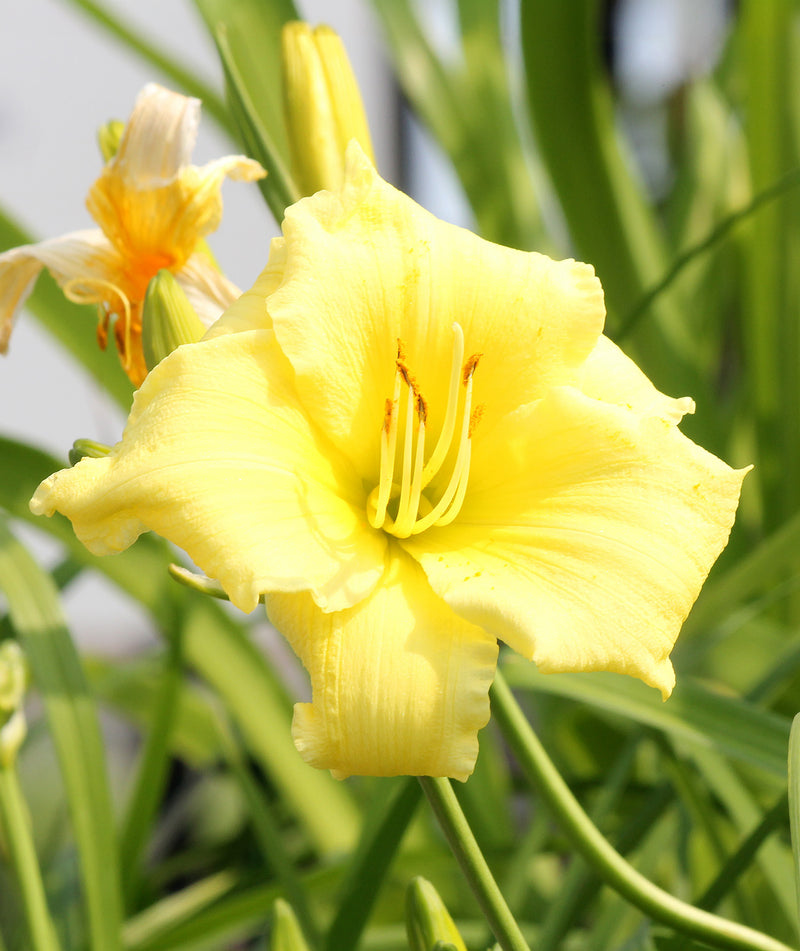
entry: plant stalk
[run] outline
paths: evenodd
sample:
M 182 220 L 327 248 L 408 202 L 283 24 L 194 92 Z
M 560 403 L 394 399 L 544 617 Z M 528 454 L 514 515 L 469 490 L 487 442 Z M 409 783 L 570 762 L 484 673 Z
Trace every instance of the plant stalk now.
M 454 855 L 460 866 L 495 936 L 503 951 L 530 951 L 518 925 L 511 913 L 468 824 L 449 781 L 443 778 L 419 777 L 419 781 Z
M 535 787 L 574 846 L 603 880 L 636 907 L 654 919 L 682 933 L 716 947 L 736 951 L 792 951 L 789 947 L 776 939 L 743 925 L 724 919 L 679 900 L 651 882 L 632 867 L 609 843 L 584 811 L 549 757 L 530 725 L 502 675 L 498 669 L 491 691 L 492 709 L 502 732 L 530 783 Z

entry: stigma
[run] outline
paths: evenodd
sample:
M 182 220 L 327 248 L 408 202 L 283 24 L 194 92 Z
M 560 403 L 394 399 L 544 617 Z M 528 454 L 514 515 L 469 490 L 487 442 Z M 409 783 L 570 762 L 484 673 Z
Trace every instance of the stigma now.
M 368 519 L 372 526 L 402 538 L 421 533 L 430 527 L 447 525 L 456 518 L 464 502 L 469 474 L 472 436 L 482 412 L 482 406 L 472 410 L 473 377 L 482 354 L 474 354 L 464 361 L 464 334 L 460 325 L 454 322 L 452 356 L 446 408 L 441 430 L 435 446 L 426 459 L 426 435 L 429 407 L 409 366 L 402 342 L 398 339 L 393 395 L 385 401 L 381 439 L 379 484 L 370 493 L 367 504 Z M 437 489 L 433 497 L 428 489 L 435 480 Z M 448 476 L 445 465 L 451 467 Z

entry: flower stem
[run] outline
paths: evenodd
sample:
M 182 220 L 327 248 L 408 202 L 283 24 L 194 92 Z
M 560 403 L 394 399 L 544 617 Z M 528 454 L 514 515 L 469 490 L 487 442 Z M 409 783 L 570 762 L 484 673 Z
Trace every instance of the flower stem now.
M 791 951 L 789 946 L 749 927 L 735 923 L 694 907 L 672 896 L 641 875 L 612 847 L 586 814 L 553 764 L 512 694 L 499 669 L 491 690 L 492 708 L 498 724 L 531 784 L 535 786 L 574 846 L 603 880 L 634 905 L 652 918 L 681 932 L 716 947 L 741 951 Z
M 30 819 L 14 766 L 0 766 L 0 824 L 7 847 L 8 855 L 18 880 L 32 951 L 58 951 L 59 945 L 47 905 L 43 884 L 30 829 Z
M 449 845 L 482 909 L 491 928 L 503 951 L 530 951 L 528 946 L 499 889 L 461 809 L 449 781 L 441 778 L 419 777 L 419 782 L 448 841 Z

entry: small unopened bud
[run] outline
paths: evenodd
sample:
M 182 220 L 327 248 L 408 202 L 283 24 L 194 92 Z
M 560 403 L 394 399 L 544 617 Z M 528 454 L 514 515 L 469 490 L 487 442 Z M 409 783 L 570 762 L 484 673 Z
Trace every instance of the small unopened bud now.
M 73 445 L 69 452 L 68 457 L 70 465 L 74 466 L 82 459 L 86 457 L 93 458 L 100 458 L 110 454 L 111 447 L 90 439 L 79 439 L 74 441 Z
M 142 316 L 142 343 L 145 361 L 148 372 L 181 344 L 197 342 L 204 334 L 206 329 L 198 317 L 182 288 L 169 270 L 161 269 L 149 282 L 144 301 Z
M 406 898 L 406 926 L 410 951 L 441 951 L 451 948 L 455 951 L 466 951 L 465 945 L 448 911 L 433 885 L 427 880 L 421 877 L 415 877 L 409 885 Z
M 309 195 L 321 189 L 337 189 L 343 182 L 345 150 L 350 139 L 356 139 L 364 152 L 374 161 L 369 129 L 358 86 L 343 45 L 337 34 L 325 25 L 312 29 L 306 22 L 294 21 L 286 24 L 282 32 L 282 58 L 284 109 L 295 180 L 303 195 Z
M 275 902 L 273 908 L 273 925 L 272 938 L 270 946 L 273 951 L 309 951 L 309 947 L 306 941 L 294 912 L 289 904 L 279 897 Z
M 119 120 L 110 120 L 99 128 L 97 135 L 99 147 L 105 163 L 107 164 L 117 153 L 125 126 L 125 123 Z
M 12 765 L 26 734 L 26 721 L 22 706 L 28 681 L 28 668 L 22 650 L 15 640 L 5 640 L 0 645 L 0 767 L 5 768 Z

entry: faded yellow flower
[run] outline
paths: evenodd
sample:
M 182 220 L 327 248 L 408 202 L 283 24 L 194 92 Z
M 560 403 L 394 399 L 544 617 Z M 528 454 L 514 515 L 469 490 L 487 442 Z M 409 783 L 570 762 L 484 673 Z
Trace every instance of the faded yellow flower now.
M 692 443 L 676 427 L 693 402 L 664 397 L 603 333 L 603 293 L 591 266 L 503 248 L 438 220 L 384 182 L 354 143 L 342 190 L 318 193 L 290 207 L 264 273 L 198 343 L 181 347 L 154 369 L 137 395 L 123 439 L 105 459 L 88 459 L 45 480 L 31 502 L 34 513 L 68 515 L 82 541 L 97 554 L 122 550 L 149 528 L 174 541 L 246 611 L 265 593 L 269 617 L 288 639 L 310 673 L 313 701 L 296 706 L 293 732 L 303 758 L 338 774 L 469 776 L 477 754 L 477 732 L 489 718 L 488 694 L 500 639 L 547 671 L 606 669 L 634 675 L 669 695 L 675 679 L 669 656 L 680 627 L 731 528 L 743 475 Z
M 149 83 L 139 95 L 116 152 L 90 190 L 86 206 L 100 228 L 75 232 L 33 245 L 20 247 L 0 255 L 0 353 L 7 349 L 14 316 L 28 296 L 42 267 L 47 268 L 71 300 L 98 304 L 100 315 L 98 334 L 101 346 L 105 346 L 110 318 L 115 317 L 114 332 L 122 365 L 137 386 L 147 373 L 141 345 L 141 309 L 149 280 L 162 268 L 169 269 L 179 281 L 204 324 L 208 327 L 241 292 L 218 271 L 201 247 L 202 239 L 217 228 L 222 214 L 221 185 L 226 176 L 250 182 L 266 174 L 258 163 L 242 156 L 229 156 L 199 167 L 189 164 L 199 122 L 200 102 Z

